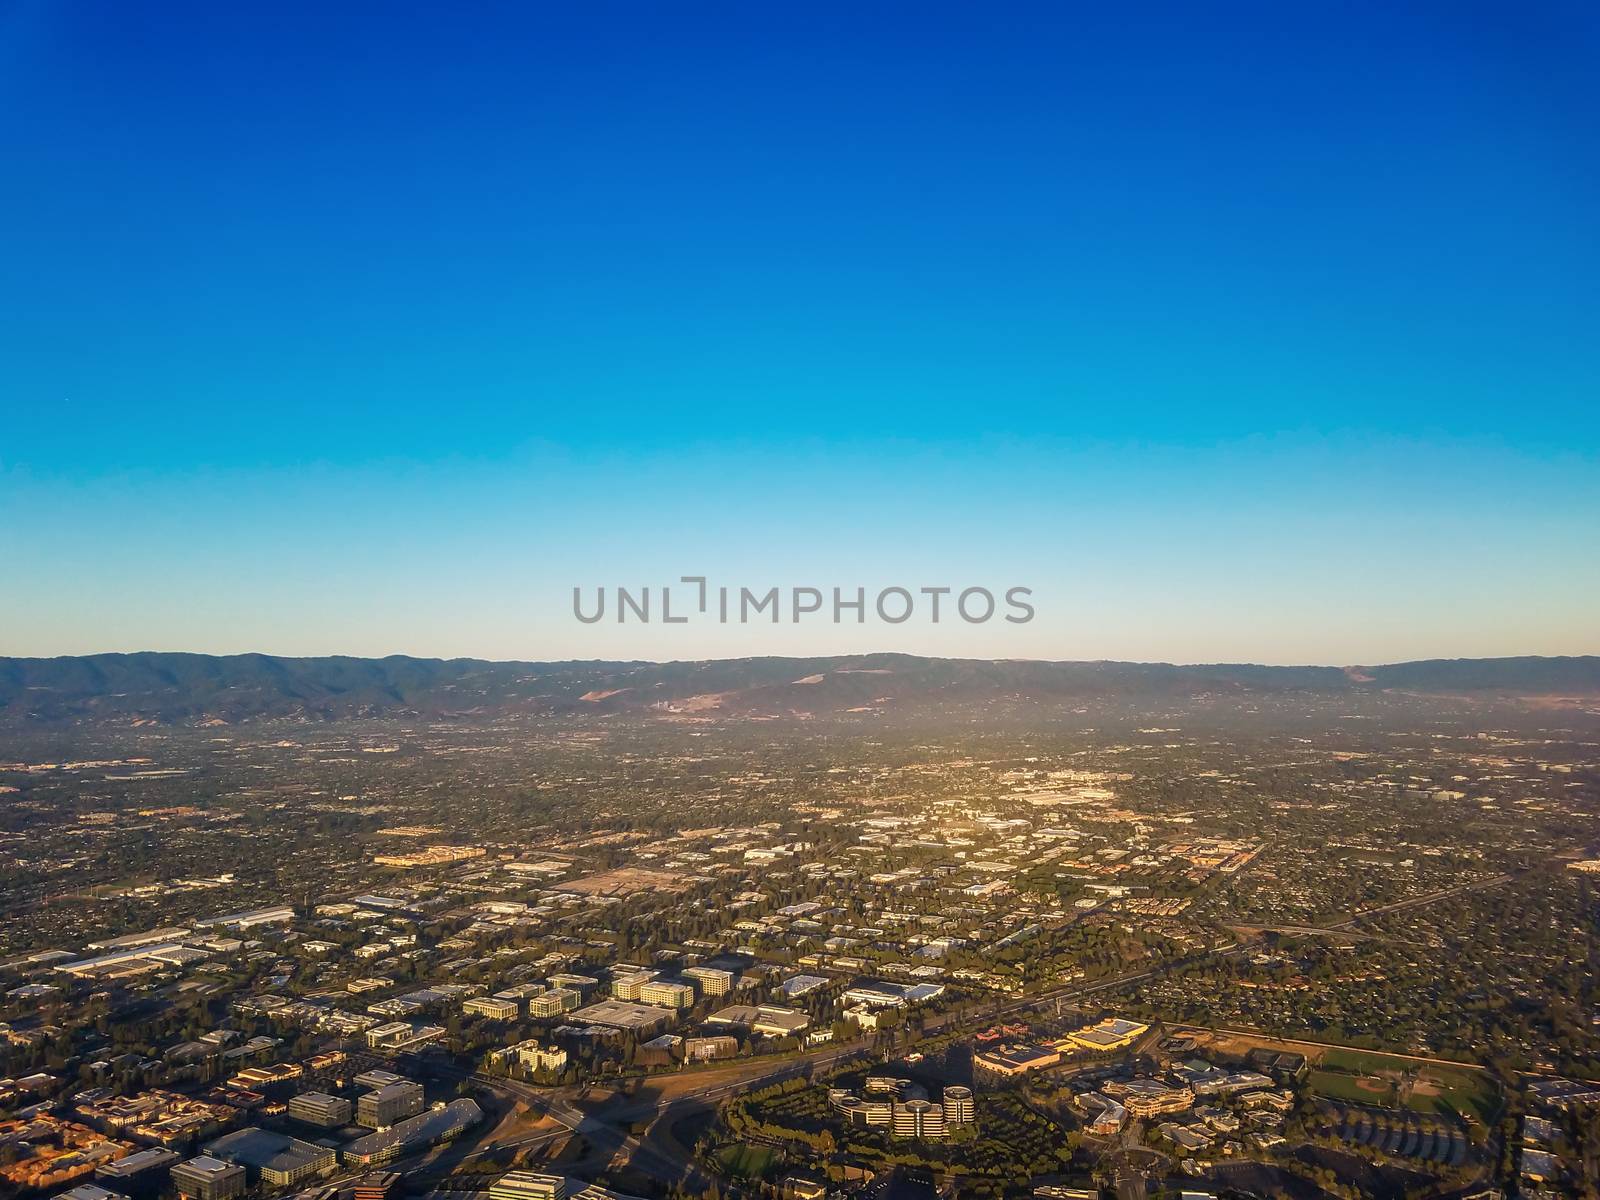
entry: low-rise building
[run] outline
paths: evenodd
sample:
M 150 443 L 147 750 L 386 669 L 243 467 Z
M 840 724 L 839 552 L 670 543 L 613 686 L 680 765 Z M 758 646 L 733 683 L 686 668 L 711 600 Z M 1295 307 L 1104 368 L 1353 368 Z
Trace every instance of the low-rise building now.
M 694 987 L 690 984 L 676 981 L 653 980 L 638 987 L 637 999 L 642 1003 L 656 1005 L 677 1010 L 690 1008 L 695 1004 L 696 996 Z
M 556 1017 L 577 1009 L 581 1003 L 581 994 L 575 990 L 564 988 L 552 988 L 528 999 L 528 1012 L 530 1017 L 541 1018 Z
M 247 1175 L 273 1187 L 291 1187 L 311 1177 L 333 1170 L 338 1160 L 334 1149 L 316 1145 L 264 1129 L 251 1127 L 226 1135 L 207 1144 L 204 1149 L 207 1156 L 231 1162 L 246 1169 Z
M 1063 1040 L 1063 1047 L 1103 1052 L 1125 1048 L 1131 1045 L 1149 1031 L 1150 1025 L 1121 1018 L 1108 1017 L 1098 1022 L 1068 1033 Z
M 1096 1136 L 1113 1136 L 1120 1132 L 1127 1123 L 1128 1111 L 1123 1105 L 1108 1098 L 1086 1125 L 1088 1132 Z
M 567 1051 L 559 1047 L 547 1046 L 534 1038 L 497 1052 L 495 1056 L 504 1059 L 510 1059 L 529 1069 L 538 1070 L 560 1071 L 566 1066 L 569 1057 Z
M 352 1105 L 348 1099 L 321 1092 L 305 1092 L 291 1099 L 287 1106 L 287 1114 L 292 1118 L 320 1128 L 337 1128 L 350 1122 L 352 1115 Z
M 749 1027 L 753 1033 L 774 1037 L 793 1036 L 810 1026 L 810 1018 L 807 1013 L 772 1005 L 762 1005 L 757 1007 Z
M 562 1176 L 529 1171 L 512 1171 L 501 1177 L 489 1189 L 489 1200 L 565 1200 L 567 1193 L 566 1179 Z
M 681 973 L 683 977 L 693 981 L 705 996 L 714 997 L 728 994 L 733 988 L 735 977 L 731 971 L 702 966 L 694 966 L 684 969 Z
M 735 1037 L 724 1035 L 687 1038 L 684 1043 L 685 1058 L 691 1062 L 708 1061 L 738 1056 L 739 1042 Z
M 424 1105 L 424 1090 L 421 1085 L 407 1080 L 400 1080 L 359 1096 L 356 1109 L 356 1119 L 359 1124 L 374 1129 L 385 1129 L 406 1118 L 420 1113 Z
M 344 1147 L 343 1156 L 347 1164 L 364 1167 L 381 1165 L 409 1153 L 450 1140 L 482 1119 L 482 1111 L 473 1100 L 459 1099 L 447 1105 L 406 1119 L 389 1128 L 358 1139 Z
M 1061 1060 L 1061 1051 L 1051 1046 L 1026 1044 L 1020 1045 L 1007 1044 L 986 1049 L 974 1055 L 974 1065 L 981 1070 L 1005 1077 L 1013 1077 L 1058 1064 Z
M 515 1000 L 503 1000 L 490 997 L 475 997 L 465 1001 L 462 1007 L 465 1013 L 501 1021 L 514 1021 L 520 1016 L 520 1008 Z
M 228 1200 L 242 1194 L 246 1187 L 246 1173 L 243 1167 L 228 1161 L 206 1155 L 201 1155 L 173 1167 L 171 1173 L 172 1182 L 179 1194 L 192 1200 Z
M 615 999 L 623 1001 L 636 1001 L 640 999 L 641 989 L 657 977 L 654 971 L 630 971 L 616 974 L 611 980 L 611 993 Z
M 82 1183 L 60 1194 L 55 1200 L 130 1200 L 127 1196 L 90 1183 Z
M 831 1089 L 828 1094 L 829 1104 L 855 1125 L 886 1128 L 896 1137 L 943 1141 L 951 1131 L 971 1126 L 975 1121 L 975 1101 L 969 1088 L 957 1085 L 948 1086 L 939 1102 L 929 1100 L 922 1088 L 906 1080 L 874 1075 L 865 1082 L 866 1098 L 846 1089 Z
M 625 1030 L 641 1037 L 650 1037 L 666 1029 L 674 1020 L 674 1013 L 658 1006 L 630 1003 L 617 1000 L 604 1000 L 572 1012 L 572 1020 L 577 1023 Z
M 365 1036 L 369 1048 L 400 1052 L 412 1050 L 443 1038 L 447 1032 L 442 1026 L 416 1025 L 403 1021 L 397 1021 L 369 1028 Z
M 152 1195 L 161 1190 L 170 1169 L 180 1162 L 180 1155 L 171 1149 L 152 1148 L 135 1152 L 115 1161 L 100 1163 L 95 1170 L 95 1179 L 114 1190 L 132 1196 Z

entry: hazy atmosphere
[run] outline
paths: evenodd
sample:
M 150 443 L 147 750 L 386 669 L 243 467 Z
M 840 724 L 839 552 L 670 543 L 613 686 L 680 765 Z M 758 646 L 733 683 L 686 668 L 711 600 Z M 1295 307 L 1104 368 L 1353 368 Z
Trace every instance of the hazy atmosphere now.
M 0 195 L 9 271 L 0 307 L 0 550 L 21 582 L 0 594 L 0 653 L 40 655 L 118 650 L 643 658 L 900 650 L 942 655 L 1332 663 L 1600 650 L 1596 299 L 1594 13 L 1585 6 L 1152 7 L 1130 14 L 1024 5 L 1003 18 L 958 5 L 783 11 L 745 6 L 487 6 L 476 16 L 384 6 L 120 6 L 18 2 L 0 9 L 0 118 L 9 184 Z M 662 586 L 685 574 L 745 587 L 1032 587 L 1031 623 L 583 624 L 571 618 L 571 588 Z
M 1600 5 L 1571 2 L 746 3 L 0 0 L 0 1200 L 1600 1200 L 1600 90 Z

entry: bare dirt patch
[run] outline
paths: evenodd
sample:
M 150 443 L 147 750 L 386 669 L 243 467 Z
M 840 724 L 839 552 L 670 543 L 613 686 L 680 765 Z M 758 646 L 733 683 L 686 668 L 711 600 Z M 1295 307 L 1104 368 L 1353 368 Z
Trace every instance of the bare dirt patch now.
M 684 877 L 668 872 L 629 867 L 624 867 L 582 877 L 560 885 L 560 890 L 588 896 L 607 897 L 625 896 L 644 891 L 661 891 L 676 893 L 686 890 L 691 884 Z

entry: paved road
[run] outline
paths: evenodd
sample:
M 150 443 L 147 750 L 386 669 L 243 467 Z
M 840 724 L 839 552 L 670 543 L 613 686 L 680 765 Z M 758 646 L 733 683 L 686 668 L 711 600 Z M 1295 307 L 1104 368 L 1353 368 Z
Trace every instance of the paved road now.
M 691 1072 L 645 1079 L 646 1090 L 654 1082 L 669 1092 L 643 1096 L 633 1104 L 610 1102 L 588 1111 L 574 1103 L 578 1087 L 542 1087 L 479 1073 L 474 1081 L 560 1122 L 563 1127 L 485 1146 L 461 1157 L 462 1162 L 512 1148 L 541 1145 L 570 1132 L 580 1133 L 595 1146 L 595 1157 L 609 1164 L 624 1162 L 657 1178 L 703 1188 L 710 1180 L 697 1165 L 661 1146 L 666 1129 L 685 1106 L 715 1105 L 730 1097 L 811 1072 L 827 1070 L 849 1059 L 872 1055 L 871 1043 L 857 1042 L 820 1049 L 768 1065 L 756 1060 L 722 1071 Z M 924 1026 L 926 1032 L 937 1033 L 964 1026 L 983 1025 L 1051 1005 L 1133 985 L 1185 965 L 1237 950 L 1236 942 L 1209 951 L 1092 983 L 1068 985 L 1035 995 L 1004 1000 L 972 1010 L 932 1015 Z M 625 1132 L 624 1125 L 648 1117 L 654 1119 L 642 1139 Z
M 1397 942 L 1404 945 L 1426 948 L 1425 944 L 1407 940 L 1393 939 L 1348 928 L 1287 924 L 1241 924 L 1228 924 L 1229 929 L 1243 937 L 1253 937 L 1269 932 L 1304 937 L 1328 937 L 1346 940 L 1351 942 L 1368 941 Z
M 1484 880 L 1458 885 L 1373 908 L 1359 911 L 1344 920 L 1322 925 L 1268 924 L 1240 923 L 1227 925 L 1229 930 L 1246 939 L 1268 932 L 1307 937 L 1340 937 L 1354 941 L 1367 940 L 1378 941 L 1419 949 L 1437 948 L 1431 943 L 1364 932 L 1356 927 L 1361 923 L 1386 914 L 1430 905 L 1457 895 L 1501 887 L 1528 871 L 1496 875 Z
M 537 1145 L 571 1133 L 580 1134 L 592 1148 L 585 1161 L 592 1158 L 602 1167 L 620 1161 L 664 1182 L 678 1182 L 702 1191 L 710 1181 L 692 1161 L 680 1161 L 626 1131 L 623 1125 L 633 1117 L 625 1110 L 608 1111 L 606 1120 L 577 1106 L 563 1093 L 571 1089 L 546 1089 L 512 1080 L 479 1076 L 477 1080 L 501 1094 L 527 1102 L 530 1107 L 560 1123 L 561 1129 L 542 1131 L 526 1138 L 499 1142 L 475 1152 L 474 1157 L 502 1151 L 506 1148 Z M 638 1114 L 646 1115 L 657 1110 L 653 1103 Z
M 1358 912 L 1345 921 L 1332 924 L 1328 928 L 1332 930 L 1344 930 L 1362 921 L 1393 912 L 1431 904 L 1458 895 L 1503 886 L 1521 875 L 1528 873 L 1537 868 L 1529 868 L 1523 871 L 1498 875 L 1485 880 L 1460 885 Z
M 510 1149 L 541 1145 L 571 1133 L 581 1134 L 594 1148 L 594 1157 L 609 1165 L 620 1160 L 659 1179 L 704 1188 L 710 1181 L 697 1165 L 658 1145 L 657 1131 L 669 1126 L 675 1111 L 689 1105 L 715 1105 L 730 1097 L 812 1071 L 826 1070 L 850 1058 L 872 1054 L 869 1043 L 859 1042 L 809 1052 L 772 1065 L 754 1061 L 728 1069 L 654 1078 L 661 1091 L 631 1105 L 610 1103 L 588 1112 L 573 1101 L 588 1089 L 542 1087 L 479 1074 L 476 1082 L 553 1118 L 561 1127 L 491 1144 L 460 1156 L 462 1162 Z M 1035 995 L 1004 1000 L 972 1010 L 931 1015 L 924 1027 L 929 1034 L 994 1022 L 1056 1004 L 1123 988 L 1197 962 L 1238 952 L 1242 942 L 1234 941 L 1184 958 L 1088 984 L 1068 985 Z M 1523 873 L 1519 871 L 1449 888 L 1364 911 L 1325 927 L 1306 927 L 1298 932 L 1363 936 L 1352 929 L 1361 922 L 1392 912 L 1428 905 L 1456 895 L 1501 886 Z M 1145 1178 L 1130 1150 L 1118 1150 L 1117 1189 L 1121 1200 L 1144 1200 Z M 643 1138 L 629 1134 L 623 1126 L 647 1117 L 654 1118 Z M 1443 1060 L 1418 1058 L 1443 1065 L 1468 1066 Z
M 1146 1172 L 1141 1163 L 1137 1138 L 1133 1131 L 1136 1126 L 1130 1126 L 1118 1135 L 1117 1148 L 1103 1155 L 1103 1160 L 1110 1165 L 1118 1200 L 1146 1200 L 1147 1191 Z
M 1175 1033 L 1187 1031 L 1211 1033 L 1291 1046 L 1300 1046 L 1321 1049 L 1349 1050 L 1460 1070 L 1487 1072 L 1489 1068 L 1480 1063 L 1453 1060 L 1386 1050 L 1371 1050 L 1342 1043 L 1333 1043 L 1301 1038 L 1295 1038 L 1263 1031 L 1240 1028 L 1204 1026 L 1186 1022 L 1169 1026 Z

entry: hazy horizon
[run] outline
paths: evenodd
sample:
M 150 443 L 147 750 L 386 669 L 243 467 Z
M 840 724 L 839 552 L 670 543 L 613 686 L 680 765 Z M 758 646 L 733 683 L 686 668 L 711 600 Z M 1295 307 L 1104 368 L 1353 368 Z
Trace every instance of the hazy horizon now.
M 1427 659 L 1368 660 L 1359 662 L 1265 662 L 1258 660 L 1145 660 L 1114 658 L 1057 659 L 1022 656 L 977 656 L 922 654 L 907 651 L 875 650 L 832 653 L 825 651 L 805 655 L 769 654 L 676 658 L 564 658 L 542 659 L 491 658 L 474 655 L 438 656 L 397 651 L 384 654 L 357 655 L 336 653 L 304 655 L 257 650 L 214 652 L 177 649 L 144 649 L 136 650 L 106 650 L 54 655 L 0 654 L 0 658 L 48 660 L 113 656 L 182 655 L 216 658 L 262 657 L 280 659 L 345 658 L 376 661 L 392 657 L 425 662 L 477 661 L 490 664 L 547 665 L 602 663 L 651 666 L 738 661 L 757 658 L 803 661 L 838 658 L 865 658 L 894 655 L 925 659 L 999 663 L 1096 664 L 1141 666 L 1206 667 L 1256 666 L 1290 669 L 1327 669 L 1348 671 L 1421 662 L 1551 660 L 1600 657 L 1593 654 L 1516 654 L 1485 656 L 1450 655 Z

